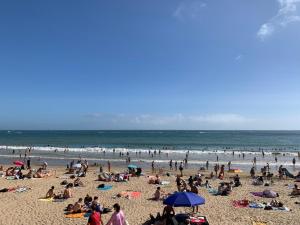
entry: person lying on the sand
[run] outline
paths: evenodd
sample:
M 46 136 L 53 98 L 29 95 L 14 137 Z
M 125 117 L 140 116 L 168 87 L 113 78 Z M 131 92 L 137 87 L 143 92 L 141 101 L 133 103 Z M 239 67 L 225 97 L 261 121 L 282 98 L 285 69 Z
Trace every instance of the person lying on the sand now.
M 48 191 L 46 194 L 46 198 L 54 198 L 55 196 L 54 190 L 54 186 L 52 186 Z
M 295 184 L 293 189 L 291 193 L 292 196 L 295 196 L 300 195 L 300 189 L 299 189 L 297 184 Z

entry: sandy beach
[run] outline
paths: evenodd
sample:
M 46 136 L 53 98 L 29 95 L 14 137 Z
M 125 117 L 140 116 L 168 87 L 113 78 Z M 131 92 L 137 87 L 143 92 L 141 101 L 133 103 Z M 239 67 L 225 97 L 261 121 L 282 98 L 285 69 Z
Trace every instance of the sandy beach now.
M 28 186 L 30 190 L 20 193 L 10 192 L 0 193 L 0 197 L 1 207 L 0 208 L 1 220 L 0 224 L 11 225 L 28 225 L 51 224 L 63 225 L 86 224 L 88 218 L 77 218 L 73 219 L 65 218 L 64 213 L 65 207 L 69 204 L 74 204 L 80 197 L 84 198 L 88 194 L 91 196 L 99 196 L 100 202 L 104 207 L 111 207 L 115 203 L 119 203 L 123 210 L 130 225 L 140 225 L 145 223 L 149 218 L 150 213 L 156 215 L 157 211 L 162 213 L 164 207 L 161 201 L 152 201 L 147 199 L 152 198 L 156 188 L 154 184 L 148 184 L 148 175 L 152 175 L 150 171 L 145 171 L 145 176 L 137 177 L 132 177 L 129 182 L 107 182 L 106 184 L 114 185 L 112 189 L 107 191 L 101 191 L 96 189 L 101 182 L 96 180 L 99 168 L 95 167 L 90 167 L 86 177 L 81 178 L 85 186 L 77 188 L 73 188 L 73 197 L 62 202 L 47 202 L 39 201 L 39 198 L 44 197 L 47 191 L 52 185 L 55 186 L 55 192 L 63 191 L 64 186 L 60 184 L 63 179 L 59 177 L 65 173 L 65 169 L 61 167 L 50 167 L 51 170 L 55 171 L 56 175 L 47 178 L 20 180 L 6 180 L 4 177 L 0 179 L 0 187 L 5 188 L 21 186 Z M 291 211 L 277 211 L 260 209 L 244 208 L 234 208 L 231 201 L 246 199 L 258 202 L 270 202 L 270 199 L 255 197 L 249 193 L 253 191 L 263 191 L 266 187 L 252 185 L 248 174 L 240 174 L 242 186 L 233 189 L 232 193 L 228 196 L 212 196 L 205 187 L 199 188 L 199 194 L 206 199 L 206 204 L 199 207 L 200 214 L 206 217 L 211 225 L 229 224 L 249 225 L 256 221 L 264 222 L 269 225 L 299 224 L 300 208 L 294 202 L 299 201 L 299 198 L 291 198 L 289 195 L 292 189 L 288 189 L 288 184 L 294 184 L 294 180 L 279 180 L 275 178 L 275 183 L 268 188 L 273 190 L 279 194 L 278 200 L 284 203 Z M 163 181 L 170 181 L 170 184 L 161 189 L 167 193 L 172 193 L 177 190 L 175 180 L 175 171 L 171 171 L 172 176 L 160 176 Z M 130 191 L 128 190 L 141 192 L 141 197 L 129 199 L 123 197 L 119 198 L 112 198 L 122 191 Z M 189 170 L 185 170 L 183 179 L 187 179 L 189 175 L 195 175 L 197 171 Z M 217 188 L 219 184 L 220 180 L 210 180 L 212 187 Z M 110 217 L 111 213 L 103 214 L 104 225 Z M 186 208 L 175 208 L 176 213 L 185 212 Z M 114 167 L 111 171 L 121 172 L 126 169 Z M 229 181 L 230 173 L 225 173 L 225 177 L 224 181 Z M 208 175 L 208 171 L 203 173 Z M 68 181 L 73 182 L 69 178 Z

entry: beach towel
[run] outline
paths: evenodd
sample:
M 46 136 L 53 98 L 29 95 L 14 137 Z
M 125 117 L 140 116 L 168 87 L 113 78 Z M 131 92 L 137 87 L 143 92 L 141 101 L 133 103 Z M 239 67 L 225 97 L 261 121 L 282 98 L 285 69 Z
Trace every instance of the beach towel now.
M 25 192 L 29 189 L 26 187 L 20 187 L 16 189 L 15 192 L 18 193 Z
M 272 207 L 273 210 L 288 211 L 290 211 L 290 209 L 286 207 Z
M 70 214 L 65 214 L 65 218 L 84 218 L 85 213 L 72 213 Z
M 232 203 L 234 207 L 239 208 L 247 208 L 249 205 L 249 201 L 247 200 L 234 200 Z
M 167 185 L 171 183 L 168 181 L 161 181 L 161 185 Z
M 6 179 L 9 180 L 15 180 L 15 177 L 13 176 L 7 176 Z
M 263 194 L 263 192 L 251 192 L 252 195 L 258 197 L 264 197 Z
M 84 214 L 85 219 L 86 218 L 90 217 L 91 213 L 88 213 L 88 212 Z
M 263 208 L 267 205 L 260 203 L 258 203 L 252 202 L 250 203 L 249 204 L 249 208 Z
M 217 189 L 209 188 L 208 187 L 208 191 L 210 194 L 215 196 L 218 195 L 218 190 Z
M 120 197 L 135 198 L 139 198 L 141 196 L 141 192 L 127 191 L 122 191 L 119 195 Z
M 53 198 L 40 198 L 37 200 L 47 202 L 52 202 L 53 200 Z
M 104 191 L 111 190 L 113 186 L 111 185 L 106 185 L 103 187 L 96 188 L 99 190 Z

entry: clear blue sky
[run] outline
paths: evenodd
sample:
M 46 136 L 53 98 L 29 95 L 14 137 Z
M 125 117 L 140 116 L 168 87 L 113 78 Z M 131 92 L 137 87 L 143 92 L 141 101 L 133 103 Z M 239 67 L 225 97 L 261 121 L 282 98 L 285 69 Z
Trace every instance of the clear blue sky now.
M 103 1 L 97 0 L 81 1 L 53 0 L 49 1 L 31 0 L 1 1 L 0 9 L 0 129 L 300 129 L 300 0 L 237 0 L 233 1 L 217 0 L 159 0 Z

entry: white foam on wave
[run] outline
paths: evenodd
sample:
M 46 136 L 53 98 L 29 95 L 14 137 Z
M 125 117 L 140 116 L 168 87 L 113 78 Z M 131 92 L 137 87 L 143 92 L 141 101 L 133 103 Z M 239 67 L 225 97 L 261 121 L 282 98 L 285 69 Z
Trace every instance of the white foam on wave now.
M 66 151 L 75 152 L 84 152 L 97 153 L 106 152 L 111 153 L 115 151 L 117 153 L 121 152 L 124 153 L 137 153 L 135 152 L 147 153 L 151 152 L 151 155 L 155 150 L 157 155 L 159 154 L 159 149 L 131 148 L 123 148 L 119 147 L 113 148 L 114 147 L 109 148 L 105 147 L 73 147 L 65 148 L 67 147 L 44 146 L 5 146 L 0 146 L 0 150 L 11 150 L 24 151 L 30 148 L 33 150 L 42 151 L 47 151 L 51 152 L 55 151 L 62 152 Z M 234 150 L 230 149 L 230 150 L 226 149 L 226 150 L 218 148 L 206 148 L 204 149 L 195 149 L 191 150 L 185 149 L 175 149 L 177 150 L 166 149 L 160 150 L 162 154 L 187 154 L 188 151 L 190 155 L 196 154 L 199 155 L 208 155 L 206 154 L 213 155 L 211 154 L 220 155 L 233 155 L 233 151 L 235 155 L 243 155 L 241 154 L 250 155 L 263 155 L 261 150 L 254 151 L 253 149 L 247 150 Z M 287 156 L 291 156 L 293 157 L 298 155 L 298 151 L 278 151 L 264 150 L 264 155 L 272 155 L 277 153 L 280 154 L 284 154 Z

